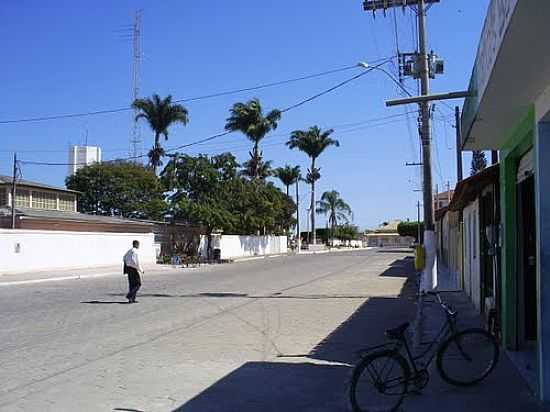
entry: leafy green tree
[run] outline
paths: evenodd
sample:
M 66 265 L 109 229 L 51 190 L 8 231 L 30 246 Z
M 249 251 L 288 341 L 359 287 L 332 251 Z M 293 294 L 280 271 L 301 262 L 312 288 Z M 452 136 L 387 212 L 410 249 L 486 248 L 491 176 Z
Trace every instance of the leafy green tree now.
M 334 246 L 335 229 L 340 221 L 347 222 L 352 213 L 351 207 L 341 198 L 339 192 L 333 190 L 324 192 L 321 197 L 321 200 L 317 202 L 317 206 L 316 213 L 327 215 L 331 229 L 332 246 Z
M 485 154 L 483 151 L 473 151 L 472 153 L 471 170 L 471 175 L 473 175 L 479 172 L 487 167 L 487 162 Z
M 311 185 L 311 210 L 315 211 L 315 183 L 320 177 L 319 169 L 316 166 L 316 159 L 330 146 L 339 146 L 338 140 L 333 139 L 329 136 L 334 132 L 331 128 L 323 132 L 318 126 L 314 126 L 305 131 L 301 130 L 293 131 L 287 145 L 291 149 L 297 149 L 307 154 L 311 161 L 311 165 L 306 178 Z M 314 245 L 316 242 L 315 219 L 315 213 L 311 212 L 311 223 Z
M 245 103 L 238 102 L 234 104 L 230 111 L 230 116 L 226 121 L 225 129 L 229 131 L 240 131 L 250 140 L 254 143 L 253 150 L 249 154 L 251 158 L 250 169 L 248 174 L 254 179 L 260 178 L 260 168 L 262 153 L 259 148 L 260 141 L 271 131 L 276 129 L 282 113 L 278 110 L 273 110 L 264 116 L 263 109 L 259 99 L 255 98 Z
M 160 143 L 160 136 L 163 135 L 166 141 L 168 138 L 168 130 L 170 126 L 176 123 L 187 124 L 189 120 L 188 111 L 183 105 L 172 103 L 172 96 L 169 95 L 163 99 L 156 94 L 153 94 L 152 98 L 142 99 L 136 99 L 131 106 L 139 111 L 136 117 L 136 121 L 144 117 L 154 133 L 154 143 L 153 147 L 148 154 L 150 160 L 150 164 L 156 175 L 156 170 L 162 163 L 162 157 L 166 154 Z
M 294 184 L 299 180 L 300 176 L 300 166 L 295 166 L 293 167 L 289 165 L 285 165 L 285 167 L 280 167 L 274 170 L 273 175 L 280 180 L 282 184 L 286 187 L 286 192 L 287 196 L 290 196 L 289 191 L 289 187 Z
M 400 222 L 397 227 L 398 234 L 401 236 L 407 236 L 414 237 L 417 242 L 422 242 L 423 240 L 424 225 L 423 222 L 411 221 L 413 222 L 408 221 L 404 222 Z M 419 231 L 419 224 L 420 226 L 420 240 L 418 235 Z
M 214 230 L 221 230 L 226 233 L 239 234 L 282 234 L 293 221 L 292 215 L 296 205 L 271 183 L 260 180 L 248 180 L 238 176 L 238 164 L 233 155 L 226 153 L 210 158 L 206 155 L 192 156 L 175 154 L 171 159 L 161 174 L 161 179 L 166 189 L 172 193 L 169 197 L 171 214 L 190 223 L 203 225 L 208 233 L 208 249 L 211 250 L 211 235 Z
M 79 198 L 79 210 L 84 213 L 103 215 L 112 215 L 135 218 L 159 219 L 166 210 L 167 206 L 163 198 L 163 188 L 155 174 L 149 169 L 139 164 L 121 161 L 119 162 L 97 163 L 81 168 L 73 175 L 66 178 L 66 188 L 82 192 Z
M 336 234 L 337 237 L 342 240 L 347 241 L 351 240 L 355 240 L 359 238 L 359 230 L 357 226 L 347 223 L 337 227 Z

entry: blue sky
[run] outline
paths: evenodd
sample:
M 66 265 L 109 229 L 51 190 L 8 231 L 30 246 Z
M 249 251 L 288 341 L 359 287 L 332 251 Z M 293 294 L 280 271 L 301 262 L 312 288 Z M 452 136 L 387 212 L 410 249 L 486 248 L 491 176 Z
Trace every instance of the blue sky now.
M 5 1 L 0 12 L 0 47 L 2 51 L 0 121 L 124 107 L 132 102 L 132 45 L 122 32 L 131 25 L 135 9 L 143 9 L 141 96 L 172 94 L 177 99 L 258 85 L 396 55 L 394 15 L 363 13 L 361 0 L 334 1 L 292 0 L 265 2 L 247 0 L 196 2 L 170 1 L 99 1 L 63 0 L 55 1 Z M 341 147 L 328 149 L 319 159 L 322 176 L 318 184 L 318 193 L 335 188 L 352 207 L 356 224 L 365 229 L 394 218 L 416 218 L 416 201 L 420 198 L 418 169 L 404 166 L 407 161 L 418 161 L 419 149 L 415 115 L 404 116 L 405 107 L 385 108 L 384 100 L 401 96 L 393 83 L 381 73 L 373 72 L 330 94 L 285 114 L 278 129 L 263 144 L 264 157 L 276 165 L 300 164 L 305 170 L 309 163 L 304 154 L 288 150 L 284 144 L 290 131 L 316 125 L 335 128 Z M 89 143 L 102 146 L 104 159 L 128 156 L 131 112 L 31 123 L 0 124 L 0 174 L 10 174 L 13 151 L 22 159 L 32 161 L 67 162 L 69 144 L 82 143 L 87 130 Z M 431 82 L 432 92 L 464 90 L 467 86 L 489 0 L 465 3 L 449 0 L 434 5 L 428 13 L 429 47 L 445 59 L 445 74 Z M 232 103 L 258 96 L 266 109 L 286 107 L 330 87 L 361 71 L 357 69 L 253 92 L 187 103 L 191 123 L 172 128 L 167 147 L 188 143 L 222 131 Z M 433 179 L 440 187 L 456 180 L 453 117 L 452 109 L 437 103 L 434 122 Z M 230 150 L 243 162 L 251 145 L 237 132 L 206 144 L 187 149 L 187 153 L 214 154 Z M 68 167 L 22 165 L 24 178 L 63 186 Z M 411 12 L 396 11 L 399 50 L 412 52 L 414 27 Z M 153 135 L 144 123 L 141 128 L 146 147 L 150 147 Z M 304 204 L 309 189 L 303 184 L 301 198 Z M 406 84 L 413 92 L 417 85 L 410 79 Z M 366 121 L 404 114 L 377 122 Z M 466 175 L 469 169 L 469 156 L 465 156 Z M 339 126 L 364 121 L 358 126 Z M 305 213 L 301 217 L 305 229 Z

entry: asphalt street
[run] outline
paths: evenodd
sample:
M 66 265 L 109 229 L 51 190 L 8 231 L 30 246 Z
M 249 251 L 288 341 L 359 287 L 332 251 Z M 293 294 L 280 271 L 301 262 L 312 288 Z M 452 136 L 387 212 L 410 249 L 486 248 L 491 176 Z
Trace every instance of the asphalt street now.
M 414 316 L 414 299 L 396 299 L 406 285 L 410 259 L 406 252 L 381 253 L 376 250 L 280 257 L 190 269 L 163 270 L 145 273 L 137 304 L 126 304 L 126 279 L 122 275 L 0 287 L 0 411 L 294 411 L 347 410 L 345 392 L 351 364 L 357 359 L 354 350 L 383 340 L 383 329 Z

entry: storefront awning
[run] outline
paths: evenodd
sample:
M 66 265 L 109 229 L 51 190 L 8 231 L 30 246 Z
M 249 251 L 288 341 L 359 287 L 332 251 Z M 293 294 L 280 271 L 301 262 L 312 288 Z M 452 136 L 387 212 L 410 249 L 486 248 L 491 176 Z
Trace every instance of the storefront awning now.
M 526 0 L 493 0 L 490 4 L 481 37 L 476 59 L 469 86 L 469 92 L 474 95 L 466 99 L 462 115 L 463 149 L 468 150 L 497 150 L 502 148 L 511 131 L 550 83 L 550 53 L 548 53 L 548 40 L 550 36 L 550 1 Z

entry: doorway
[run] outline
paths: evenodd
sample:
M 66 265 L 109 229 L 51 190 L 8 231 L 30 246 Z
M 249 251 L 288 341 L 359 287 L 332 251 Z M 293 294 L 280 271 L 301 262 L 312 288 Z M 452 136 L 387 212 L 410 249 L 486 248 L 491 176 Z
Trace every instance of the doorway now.
M 536 270 L 536 223 L 535 200 L 535 187 L 533 174 L 518 183 L 517 191 L 518 195 L 518 271 L 518 338 L 518 348 L 526 347 L 530 347 L 537 338 L 537 293 Z

